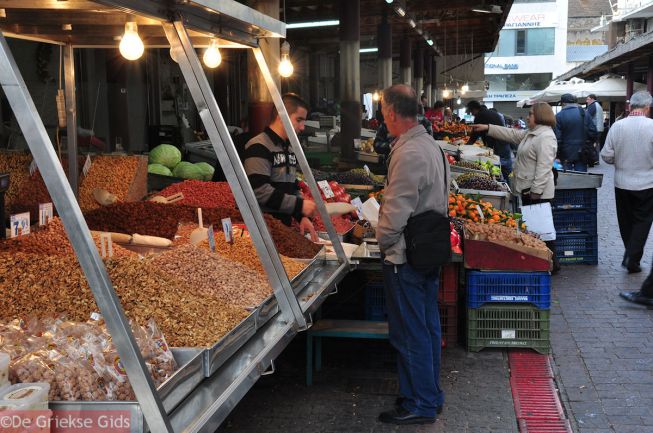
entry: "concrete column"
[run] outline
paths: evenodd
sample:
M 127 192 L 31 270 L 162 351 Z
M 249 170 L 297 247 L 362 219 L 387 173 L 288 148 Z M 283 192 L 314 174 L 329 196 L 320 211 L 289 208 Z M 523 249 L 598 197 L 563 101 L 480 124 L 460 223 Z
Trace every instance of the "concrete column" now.
M 384 21 L 383 23 L 379 24 L 377 32 L 377 38 L 379 51 L 378 52 L 378 85 L 380 89 L 384 89 L 392 85 L 392 29 L 390 24 Z
M 437 91 L 438 87 L 437 82 L 437 65 L 436 58 L 437 57 L 433 56 L 431 62 L 432 66 L 431 73 L 432 98 L 432 100 L 434 104 L 437 100 Z
M 647 89 L 649 93 L 653 94 L 653 57 L 652 55 L 649 59 L 647 74 Z
M 626 77 L 627 81 L 626 98 L 628 100 L 630 99 L 633 93 L 634 81 L 634 65 L 631 61 L 627 66 L 627 72 Z
M 257 63 L 251 50 L 248 50 L 247 60 L 248 86 L 249 100 L 248 109 L 249 132 L 255 135 L 263 131 L 266 126 L 270 123 L 274 105 L 266 85 L 263 77 L 260 73 Z M 280 40 L 277 38 L 260 38 L 259 43 L 263 54 L 275 80 L 278 88 L 281 89 L 280 78 L 277 71 L 280 58 Z M 279 0 L 255 0 L 250 3 L 250 7 L 279 20 L 279 14 L 280 4 Z M 291 59 L 292 57 L 292 46 L 291 48 Z
M 412 85 L 411 80 L 412 76 L 411 71 L 411 47 L 409 38 L 403 37 L 400 43 L 400 79 L 401 83 L 408 85 Z
M 415 51 L 414 66 L 415 68 L 414 72 L 415 82 L 414 86 L 419 99 L 422 93 L 424 86 L 424 49 L 422 45 L 423 44 L 419 44 Z
M 360 52 L 360 0 L 341 0 L 340 5 L 340 88 L 341 110 L 341 154 L 344 160 L 353 160 L 355 156 L 354 149 L 354 139 L 360 138 L 361 129 Z
M 428 53 L 425 58 L 425 64 L 426 68 L 425 73 L 425 94 L 427 98 L 427 106 L 432 107 L 434 103 L 433 96 L 432 88 L 433 72 L 433 57 L 432 53 Z

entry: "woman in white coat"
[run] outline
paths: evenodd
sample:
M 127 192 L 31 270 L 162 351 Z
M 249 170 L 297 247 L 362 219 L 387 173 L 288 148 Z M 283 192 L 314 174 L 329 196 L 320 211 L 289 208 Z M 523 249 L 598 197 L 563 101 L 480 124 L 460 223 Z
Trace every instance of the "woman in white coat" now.
M 555 116 L 549 104 L 542 102 L 533 105 L 528 116 L 528 130 L 519 130 L 493 125 L 476 124 L 471 127 L 477 132 L 487 132 L 491 137 L 518 145 L 515 163 L 513 167 L 513 180 L 512 185 L 513 191 L 521 196 L 523 205 L 551 202 L 555 194 L 554 174 L 552 170 L 557 151 L 557 140 L 553 129 L 556 123 Z M 559 269 L 559 264 L 556 258 L 554 242 L 546 242 L 553 253 L 554 263 L 554 273 Z

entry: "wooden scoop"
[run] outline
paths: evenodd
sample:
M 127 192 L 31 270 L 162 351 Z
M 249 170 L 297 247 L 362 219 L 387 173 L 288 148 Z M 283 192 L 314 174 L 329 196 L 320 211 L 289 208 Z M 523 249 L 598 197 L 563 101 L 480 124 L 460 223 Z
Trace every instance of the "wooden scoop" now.
M 181 191 L 177 193 L 166 197 L 158 195 L 151 198 L 148 200 L 150 201 L 158 203 L 169 204 L 177 202 L 184 199 L 184 195 Z
M 198 227 L 191 232 L 190 236 L 190 240 L 191 244 L 196 245 L 200 243 L 204 240 L 208 240 L 208 229 L 203 227 L 202 209 L 198 207 L 197 211 L 198 219 Z
M 117 202 L 118 198 L 113 194 L 103 189 L 99 188 L 95 188 L 92 193 L 93 196 L 96 201 L 103 206 L 108 206 L 113 204 Z

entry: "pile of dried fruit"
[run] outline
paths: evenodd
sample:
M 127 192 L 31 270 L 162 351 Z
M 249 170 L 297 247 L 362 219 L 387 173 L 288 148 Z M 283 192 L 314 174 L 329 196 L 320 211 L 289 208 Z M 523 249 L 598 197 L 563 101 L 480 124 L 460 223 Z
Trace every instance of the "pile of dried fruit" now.
M 280 254 L 288 257 L 304 259 L 312 259 L 321 250 L 321 246 L 312 242 L 303 236 L 297 231 L 287 226 L 272 216 L 265 214 L 264 216 L 278 251 Z
M 147 166 L 146 161 L 140 162 L 139 157 L 131 156 L 91 156 L 92 165 L 87 175 L 80 178 L 79 203 L 82 210 L 98 209 L 100 206 L 93 197 L 93 189 L 100 188 L 106 190 L 118 197 L 118 201 L 126 201 L 130 190 L 138 173 L 139 166 L 146 170 Z
M 500 187 L 494 179 L 487 175 L 483 175 L 474 173 L 465 173 L 455 179 L 459 187 L 463 189 L 485 190 L 488 191 L 501 191 Z
M 251 271 L 247 266 L 227 259 L 218 254 L 213 254 L 204 248 L 199 248 L 188 244 L 160 254 L 153 259 L 152 263 L 164 272 L 195 288 L 198 292 L 217 299 L 228 304 L 243 308 L 257 306 L 271 294 L 272 290 L 264 276 Z
M 540 250 L 546 251 L 549 249 L 543 241 L 525 233 L 517 233 L 516 230 L 499 225 L 482 224 L 466 221 L 466 230 L 468 238 L 473 239 L 508 242 Z
M 195 207 L 200 207 L 204 209 L 213 208 L 236 208 L 235 200 L 228 182 L 211 182 L 196 180 L 187 180 L 185 181 L 171 185 L 159 192 L 157 195 L 167 197 L 180 192 L 184 194 L 184 199 L 176 203 L 177 204 Z
M 197 293 L 194 289 L 156 269 L 149 259 L 140 259 L 133 257 L 120 257 L 107 261 L 107 268 L 114 287 L 128 316 L 142 325 L 154 318 L 171 345 L 175 347 L 201 347 L 213 344 L 242 320 L 248 314 L 243 310 Z M 0 297 L 4 302 L 4 306 L 0 311 L 0 320 L 12 320 L 21 317 L 64 314 L 74 321 L 85 321 L 97 308 L 85 278 L 75 258 L 17 253 L 0 253 Z
M 5 252 L 19 252 L 37 254 L 67 256 L 74 256 L 74 251 L 60 219 L 56 217 L 49 222 L 47 226 L 40 228 L 32 228 L 32 232 L 26 236 L 0 241 L 0 251 Z M 125 256 L 135 254 L 130 251 L 125 249 L 114 243 L 113 246 L 113 256 Z M 99 252 L 101 250 L 100 241 L 98 235 L 92 235 Z
M 484 167 L 480 164 L 476 162 L 467 161 L 463 160 L 459 160 L 461 161 L 457 161 L 454 165 L 455 165 L 459 167 L 477 170 L 482 171 L 486 171 Z

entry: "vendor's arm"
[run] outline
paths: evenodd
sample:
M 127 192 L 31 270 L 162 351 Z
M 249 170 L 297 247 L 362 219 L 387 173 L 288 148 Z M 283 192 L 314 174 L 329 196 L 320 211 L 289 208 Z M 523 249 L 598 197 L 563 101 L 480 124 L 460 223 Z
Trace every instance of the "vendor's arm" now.
M 519 144 L 526 136 L 529 130 L 519 130 L 511 128 L 494 125 L 488 125 L 488 130 L 487 134 L 492 137 L 500 140 L 506 142 L 514 144 Z
M 536 198 L 543 193 L 550 178 L 553 165 L 557 151 L 557 141 L 553 135 L 542 135 L 536 149 L 536 163 L 534 176 L 531 188 L 531 197 Z
M 601 158 L 608 164 L 614 164 L 615 157 L 614 144 L 614 138 L 613 129 L 610 129 L 607 135 L 605 143 L 603 148 L 600 154 Z
M 420 157 L 411 157 L 411 152 L 404 152 L 391 158 L 388 170 L 388 176 L 391 180 L 384 192 L 384 200 L 380 214 L 376 233 L 379 246 L 382 252 L 387 251 L 401 240 L 408 219 L 417 207 L 419 196 L 419 189 L 423 178 L 420 174 L 426 172 L 426 165 Z
M 290 215 L 298 221 L 300 221 L 304 215 L 302 211 L 304 200 L 298 196 L 293 194 L 286 194 L 281 190 L 276 188 L 271 184 L 270 177 L 272 170 L 272 162 L 273 156 L 271 151 L 263 145 L 255 142 L 246 148 L 244 158 L 244 167 L 251 185 L 254 191 L 257 200 L 260 205 L 274 211 Z

